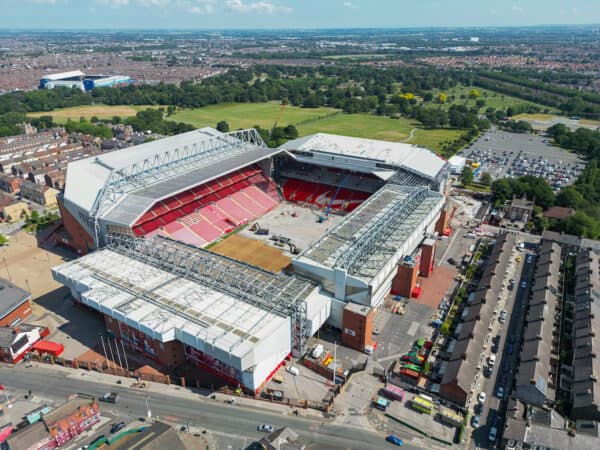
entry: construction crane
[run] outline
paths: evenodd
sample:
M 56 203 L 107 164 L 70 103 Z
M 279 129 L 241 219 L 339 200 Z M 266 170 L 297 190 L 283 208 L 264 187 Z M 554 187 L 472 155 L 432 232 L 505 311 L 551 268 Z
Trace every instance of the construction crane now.
M 347 179 L 350 175 L 348 172 L 341 181 L 336 190 L 333 197 L 331 199 L 326 208 L 324 215 L 320 215 L 318 221 L 320 223 L 322 223 L 326 221 L 329 215 L 331 208 L 341 189 Z
M 284 110 L 287 105 L 287 104 L 282 102 L 280 105 L 279 111 L 274 123 L 273 128 L 274 129 L 277 127 L 280 121 L 283 114 Z

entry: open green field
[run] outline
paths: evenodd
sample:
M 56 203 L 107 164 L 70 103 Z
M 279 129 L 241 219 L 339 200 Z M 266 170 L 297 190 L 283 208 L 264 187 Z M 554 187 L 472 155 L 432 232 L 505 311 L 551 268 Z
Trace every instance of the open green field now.
M 95 116 L 101 119 L 110 119 L 115 116 L 126 117 L 134 116 L 139 111 L 149 108 L 158 108 L 158 106 L 142 105 L 119 105 L 115 106 L 103 105 L 95 105 L 91 106 L 80 106 L 57 109 L 49 112 L 34 112 L 26 114 L 31 117 L 37 117 L 46 115 L 53 117 L 54 122 L 59 123 L 66 123 L 68 119 L 77 120 L 81 117 L 85 117 L 88 121 L 91 117 Z
M 404 141 L 436 150 L 440 150 L 442 143 L 454 139 L 460 134 L 461 130 L 440 129 L 436 130 L 423 129 L 419 122 L 405 118 L 393 119 L 386 117 L 364 114 L 345 114 L 336 109 L 328 108 L 301 108 L 287 105 L 284 110 L 279 124 L 283 126 L 291 124 L 296 126 L 300 136 L 321 132 L 397 142 Z M 267 129 L 272 127 L 280 109 L 279 103 L 275 102 L 267 103 L 235 103 L 216 105 L 195 109 L 181 110 L 168 119 L 189 123 L 197 127 L 208 126 L 215 127 L 217 122 L 224 120 L 228 122 L 231 130 L 242 128 L 248 128 L 258 125 Z M 410 139 L 410 132 L 415 128 L 414 135 Z
M 420 128 L 415 130 L 412 138 L 406 141 L 406 142 L 431 149 L 435 151 L 440 151 L 444 142 L 453 141 L 461 135 L 465 130 L 453 129 L 424 129 Z
M 481 99 L 485 101 L 485 105 L 482 109 L 483 111 L 489 107 L 496 109 L 501 109 L 505 110 L 508 107 L 525 104 L 539 107 L 542 111 L 550 108 L 546 106 L 496 92 L 489 90 L 471 86 L 457 85 L 456 87 L 443 91 L 448 96 L 448 101 L 442 106 L 448 107 L 454 104 L 465 104 L 469 107 L 475 106 L 477 100 Z M 475 99 L 469 99 L 469 94 L 472 89 L 477 89 L 481 94 L 479 98 Z M 433 98 L 436 99 L 441 90 L 433 90 Z M 455 100 L 451 103 L 450 98 L 454 94 Z M 464 95 L 465 99 L 460 97 Z
M 418 122 L 411 121 L 407 119 L 393 119 L 386 117 L 363 114 L 340 114 L 299 126 L 298 129 L 300 135 L 307 135 L 320 132 L 345 135 L 350 136 L 364 138 L 376 139 L 396 142 L 406 140 L 409 136 L 410 130 L 419 126 Z
M 250 128 L 257 124 L 263 128 L 271 129 L 280 111 L 280 102 L 267 102 L 265 103 L 230 103 L 215 105 L 192 109 L 183 109 L 168 118 L 171 120 L 188 123 L 198 127 L 215 127 L 219 121 L 224 120 L 228 122 L 231 130 Z M 279 126 L 297 125 L 301 122 L 333 114 L 340 111 L 332 108 L 302 108 L 288 105 L 284 107 Z

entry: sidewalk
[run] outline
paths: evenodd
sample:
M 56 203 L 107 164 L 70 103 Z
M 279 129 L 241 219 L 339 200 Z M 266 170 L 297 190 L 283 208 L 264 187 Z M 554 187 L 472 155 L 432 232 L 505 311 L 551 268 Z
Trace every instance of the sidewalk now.
M 228 399 L 235 398 L 236 405 L 255 409 L 259 409 L 274 413 L 278 413 L 284 415 L 291 415 L 296 409 L 298 412 L 297 416 L 301 417 L 325 419 L 325 415 L 320 411 L 308 409 L 293 408 L 284 404 L 253 399 L 254 398 L 240 397 L 234 394 L 225 394 L 213 392 L 207 389 L 201 389 L 186 387 L 186 388 L 176 385 L 168 385 L 149 381 L 145 381 L 147 387 L 143 388 L 133 388 L 129 386 L 136 380 L 132 378 L 128 378 L 81 369 L 72 369 L 61 366 L 35 362 L 27 362 L 34 367 L 42 368 L 48 370 L 60 371 L 66 374 L 66 378 L 92 380 L 99 383 L 105 384 L 127 389 L 133 392 L 148 393 L 158 393 L 171 396 L 189 399 L 191 393 L 199 394 L 197 398 L 200 401 L 224 402 Z M 214 400 L 209 399 L 214 396 Z M 120 380 L 121 384 L 116 383 Z

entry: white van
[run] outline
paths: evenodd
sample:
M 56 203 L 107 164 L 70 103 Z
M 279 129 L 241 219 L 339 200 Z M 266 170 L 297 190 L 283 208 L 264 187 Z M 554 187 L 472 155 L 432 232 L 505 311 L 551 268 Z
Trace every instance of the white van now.
M 299 371 L 296 367 L 292 366 L 290 366 L 286 368 L 286 371 L 291 374 L 295 376 L 297 376 L 299 375 Z
M 318 359 L 323 353 L 324 352 L 324 348 L 322 344 L 319 344 L 315 346 L 312 352 L 312 356 L 314 359 Z

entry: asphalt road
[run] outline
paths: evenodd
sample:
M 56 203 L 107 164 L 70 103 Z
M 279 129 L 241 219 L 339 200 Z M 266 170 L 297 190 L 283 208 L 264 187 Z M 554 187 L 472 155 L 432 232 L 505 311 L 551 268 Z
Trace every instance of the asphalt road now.
M 325 421 L 301 417 L 289 416 L 233 405 L 229 405 L 213 400 L 208 400 L 192 392 L 186 397 L 160 394 L 152 392 L 148 401 L 148 405 L 154 417 L 159 417 L 169 421 L 203 428 L 220 436 L 230 434 L 251 439 L 258 436 L 257 425 L 264 423 L 272 424 L 276 428 L 286 426 L 291 427 L 309 444 L 351 449 L 395 448 L 384 440 L 384 436 L 354 427 L 335 425 Z M 16 366 L 0 365 L 0 377 L 5 387 L 20 395 L 30 389 L 35 396 L 59 402 L 64 401 L 68 395 L 78 392 L 96 395 L 109 391 L 120 393 L 120 401 L 116 404 L 102 404 L 100 407 L 123 418 L 133 419 L 146 416 L 146 394 L 113 384 L 104 384 L 90 377 L 65 379 L 64 373 L 50 368 L 33 366 L 29 367 L 23 364 Z M 405 442 L 404 447 L 410 449 L 420 448 Z

